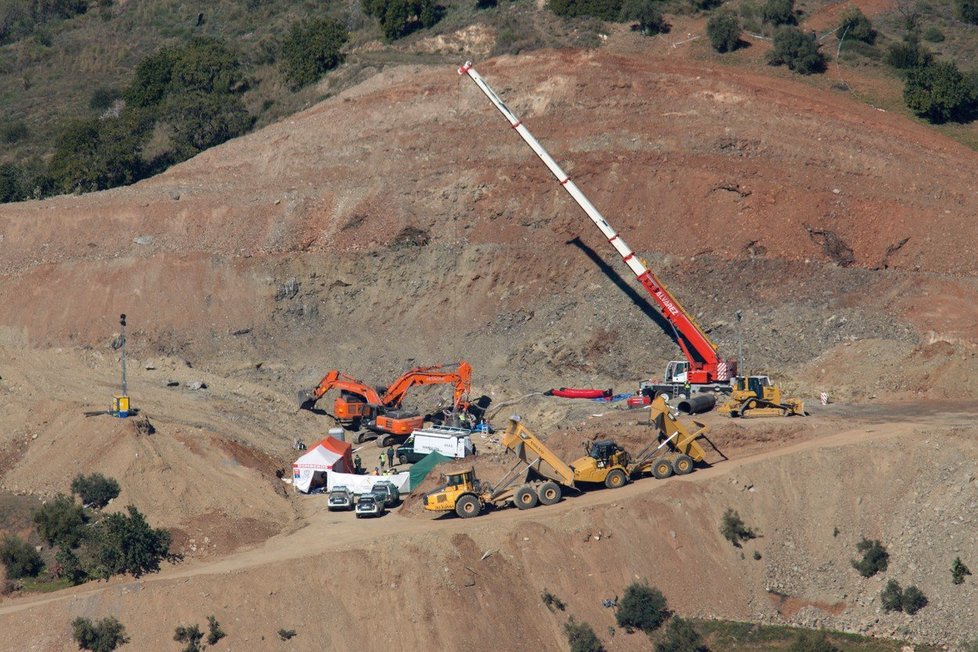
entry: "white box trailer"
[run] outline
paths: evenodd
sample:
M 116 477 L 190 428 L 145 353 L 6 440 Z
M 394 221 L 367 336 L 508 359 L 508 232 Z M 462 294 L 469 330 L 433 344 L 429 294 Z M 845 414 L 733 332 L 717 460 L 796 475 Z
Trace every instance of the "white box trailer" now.
M 459 459 L 474 454 L 475 450 L 471 438 L 471 431 L 465 428 L 442 426 L 433 426 L 428 428 L 415 430 L 411 436 L 413 440 L 413 453 L 418 454 L 427 454 L 433 452 L 437 452 L 448 457 Z

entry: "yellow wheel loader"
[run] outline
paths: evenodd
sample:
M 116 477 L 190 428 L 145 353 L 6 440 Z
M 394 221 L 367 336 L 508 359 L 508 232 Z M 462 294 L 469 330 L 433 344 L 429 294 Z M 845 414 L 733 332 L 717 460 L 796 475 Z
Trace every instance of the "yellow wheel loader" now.
M 749 376 L 735 378 L 734 388 L 727 401 L 718 408 L 719 413 L 726 416 L 743 418 L 777 416 L 807 416 L 802 399 L 783 398 L 780 389 L 772 384 L 768 376 Z
M 425 509 L 431 511 L 453 512 L 464 518 L 477 516 L 490 507 L 513 505 L 520 509 L 529 509 L 539 504 L 550 505 L 559 502 L 565 490 L 579 491 L 579 485 L 603 485 L 608 488 L 619 488 L 644 473 L 650 473 L 657 478 L 690 473 L 697 462 L 704 461 L 705 452 L 696 440 L 706 432 L 707 426 L 697 422 L 698 430 L 691 431 L 675 418 L 662 397 L 652 402 L 650 424 L 657 429 L 657 435 L 649 445 L 633 458 L 612 440 L 597 440 L 586 444 L 586 455 L 568 465 L 554 453 L 515 416 L 500 440 L 504 447 L 518 458 L 513 468 L 493 487 L 481 483 L 470 465 L 445 474 L 445 485 L 427 494 L 424 499 Z

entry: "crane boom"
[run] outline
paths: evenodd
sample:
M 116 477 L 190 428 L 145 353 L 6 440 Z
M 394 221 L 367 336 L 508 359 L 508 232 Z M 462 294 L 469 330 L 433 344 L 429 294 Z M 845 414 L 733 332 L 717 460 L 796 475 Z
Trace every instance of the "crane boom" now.
M 691 384 L 703 384 L 728 380 L 730 371 L 726 362 L 719 359 L 717 347 L 669 291 L 654 275 L 611 226 L 598 210 L 479 74 L 470 62 L 466 62 L 458 71 L 460 75 L 465 74 L 470 77 L 546 166 L 612 245 L 643 286 L 658 304 L 663 315 L 677 330 L 677 341 L 689 363 L 690 367 L 687 378 Z

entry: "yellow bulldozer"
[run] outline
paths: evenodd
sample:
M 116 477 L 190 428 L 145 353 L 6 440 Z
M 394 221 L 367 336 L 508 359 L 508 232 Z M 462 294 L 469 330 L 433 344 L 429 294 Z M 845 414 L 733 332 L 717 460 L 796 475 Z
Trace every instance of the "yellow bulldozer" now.
M 726 416 L 743 418 L 777 416 L 807 416 L 804 406 L 804 402 L 800 399 L 782 397 L 781 389 L 772 384 L 768 376 L 748 376 L 735 378 L 734 387 L 727 401 L 718 408 L 719 413 Z
M 520 509 L 529 509 L 539 504 L 550 505 L 559 502 L 565 490 L 578 490 L 580 485 L 603 485 L 609 488 L 618 488 L 644 473 L 650 473 L 657 478 L 688 474 L 694 469 L 696 463 L 704 461 L 705 451 L 696 440 L 705 434 L 707 426 L 694 421 L 698 429 L 692 431 L 676 419 L 663 398 L 659 397 L 652 402 L 650 424 L 658 430 L 653 441 L 634 457 L 612 440 L 598 440 L 586 443 L 584 456 L 569 464 L 565 463 L 525 426 L 519 417 L 512 417 L 500 441 L 507 450 L 518 458 L 516 465 L 494 486 L 485 485 L 478 480 L 472 467 L 461 468 L 445 474 L 445 485 L 427 494 L 424 499 L 425 509 L 431 511 L 454 512 L 462 518 L 477 516 L 487 508 L 514 505 Z

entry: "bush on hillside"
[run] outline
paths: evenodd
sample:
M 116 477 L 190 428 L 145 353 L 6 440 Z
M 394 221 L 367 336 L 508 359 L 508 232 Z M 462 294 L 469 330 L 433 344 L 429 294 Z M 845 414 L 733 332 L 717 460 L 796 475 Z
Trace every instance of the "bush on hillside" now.
M 16 164 L 10 163 L 2 163 L 0 166 L 0 203 L 12 202 L 21 200 L 24 196 L 22 173 L 20 168 Z
M 875 40 L 877 33 L 868 18 L 856 7 L 852 7 L 845 12 L 841 18 L 836 33 L 839 38 L 850 38 L 862 41 L 871 45 Z
M 11 579 L 17 579 L 27 577 L 36 577 L 44 567 L 43 560 L 38 552 L 26 542 L 15 536 L 5 536 L 0 546 L 0 562 L 6 567 L 6 578 Z
M 965 577 L 972 574 L 969 568 L 961 561 L 960 557 L 956 557 L 952 565 L 951 572 L 953 585 L 959 585 L 964 583 Z
M 721 53 L 730 52 L 736 49 L 740 41 L 741 25 L 737 16 L 732 11 L 718 11 L 707 22 L 707 35 L 714 50 Z
M 144 177 L 146 167 L 141 157 L 143 141 L 151 124 L 130 112 L 119 117 L 102 120 L 77 120 L 68 122 L 62 129 L 55 152 L 48 166 L 48 172 L 55 192 L 65 193 L 95 191 L 132 183 Z
M 221 627 L 215 616 L 212 615 L 207 617 L 208 623 L 208 630 L 207 643 L 212 646 L 216 644 L 220 640 L 226 636 L 226 634 Z
M 631 21 L 637 22 L 638 32 L 648 36 L 669 32 L 669 26 L 662 14 L 657 0 L 625 0 L 622 5 L 621 12 L 621 20 L 626 22 Z
M 913 584 L 904 589 L 901 599 L 902 610 L 909 615 L 913 615 L 928 604 L 928 600 L 921 590 Z
M 886 584 L 880 595 L 881 605 L 886 612 L 897 611 L 902 611 L 902 600 L 903 590 L 899 583 L 895 580 L 891 579 Z
M 863 538 L 856 546 L 857 551 L 863 554 L 862 558 L 858 560 L 851 560 L 851 565 L 864 577 L 871 577 L 879 572 L 886 571 L 888 567 L 888 553 L 879 540 L 870 540 Z
M 725 539 L 738 548 L 742 547 L 740 543 L 756 538 L 756 534 L 752 529 L 748 528 L 740 517 L 738 513 L 731 508 L 727 508 L 722 518 L 720 530 Z
M 567 18 L 589 16 L 608 21 L 618 20 L 622 12 L 623 0 L 548 0 L 547 6 L 554 14 Z
M 419 29 L 431 27 L 441 19 L 444 13 L 444 9 L 436 4 L 434 0 L 364 0 L 363 7 L 367 15 L 377 18 L 386 38 L 391 41 L 404 37 Z
M 720 6 L 722 4 L 722 0 L 690 0 L 690 4 L 693 9 L 701 11 L 708 11 Z
M 171 128 L 173 153 L 178 161 L 189 158 L 204 150 L 222 143 L 247 132 L 254 121 L 247 111 L 240 96 L 232 94 L 206 93 L 198 91 L 171 95 L 160 108 L 159 118 Z
M 342 61 L 341 49 L 350 36 L 344 26 L 332 19 L 306 21 L 293 25 L 288 36 L 282 41 L 280 63 L 283 74 L 294 90 L 316 81 L 325 73 L 339 65 Z
M 936 26 L 931 26 L 924 30 L 922 36 L 923 40 L 933 43 L 943 42 L 945 39 L 945 35 L 941 29 Z
M 616 620 L 620 627 L 639 629 L 646 632 L 651 632 L 660 626 L 668 615 L 665 598 L 659 590 L 645 584 L 633 583 L 626 588 L 624 596 L 620 601 L 616 613 Z
M 80 474 L 73 479 L 71 485 L 72 492 L 80 497 L 84 505 L 92 508 L 101 509 L 120 494 L 120 487 L 117 481 L 97 473 L 93 473 L 87 476 Z
M 978 0 L 954 0 L 954 6 L 955 14 L 960 21 L 974 25 L 978 25 Z
M 824 631 L 815 632 L 808 630 L 801 630 L 788 649 L 788 652 L 842 652 L 840 648 L 831 643 Z
M 130 641 L 126 636 L 125 628 L 115 617 L 107 617 L 93 624 L 90 619 L 79 617 L 72 622 L 73 637 L 80 649 L 89 650 L 96 652 L 109 652 Z
M 793 25 L 797 23 L 794 5 L 794 0 L 766 0 L 761 11 L 763 22 L 774 26 L 787 25 Z
M 665 639 L 656 644 L 655 652 L 708 652 L 707 646 L 703 643 L 702 639 L 690 621 L 675 616 L 670 619 L 665 632 Z
M 174 640 L 186 644 L 182 652 L 198 652 L 202 651 L 201 642 L 203 635 L 198 625 L 195 624 L 190 626 L 179 626 L 175 629 Z
M 57 565 L 54 572 L 57 577 L 65 578 L 74 585 L 82 584 L 87 578 L 87 573 L 80 559 L 70 547 L 62 545 L 59 548 L 55 556 L 55 560 Z
M 884 60 L 887 64 L 895 68 L 906 70 L 930 65 L 933 61 L 933 55 L 914 38 L 912 38 L 902 43 L 893 43 L 888 47 Z
M 159 571 L 160 562 L 167 557 L 171 536 L 167 530 L 151 528 L 143 516 L 133 505 L 127 507 L 128 516 L 120 513 L 109 514 L 92 528 L 87 547 L 92 559 L 91 563 L 90 574 L 95 577 L 107 578 L 116 574 L 129 573 L 136 577 L 148 572 Z
M 786 65 L 791 70 L 800 74 L 811 74 L 825 71 L 825 56 L 820 52 L 814 39 L 804 34 L 797 27 L 781 26 L 775 33 L 773 40 L 773 48 L 768 57 L 769 65 Z
M 564 626 L 564 630 L 569 642 L 571 652 L 602 652 L 604 649 L 593 629 L 587 622 L 577 623 L 572 615 Z
M 83 507 L 74 502 L 72 497 L 59 493 L 55 498 L 43 505 L 34 512 L 33 519 L 39 534 L 50 545 L 63 544 L 72 547 L 77 546 L 84 533 L 83 529 L 88 517 Z
M 903 94 L 906 105 L 919 116 L 935 123 L 942 123 L 953 120 L 964 121 L 971 119 L 976 103 L 976 90 L 968 79 L 964 77 L 953 62 L 939 62 L 912 69 L 908 72 Z

